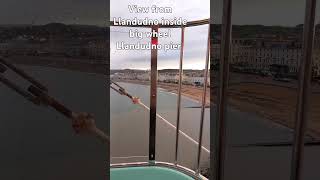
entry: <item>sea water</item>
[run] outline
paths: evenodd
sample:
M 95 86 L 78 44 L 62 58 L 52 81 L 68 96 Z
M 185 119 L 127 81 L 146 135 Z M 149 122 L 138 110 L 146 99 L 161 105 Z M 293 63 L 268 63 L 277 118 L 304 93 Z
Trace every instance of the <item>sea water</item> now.
M 75 179 L 79 180 L 96 179 L 106 179 L 107 174 L 106 168 L 108 167 L 105 163 L 108 157 L 107 145 L 94 138 L 87 136 L 79 136 L 75 134 L 72 128 L 70 120 L 54 110 L 54 109 L 43 106 L 36 106 L 16 93 L 0 83 L 0 142 L 0 167 L 1 171 L 0 175 L 0 179 L 10 179 L 14 180 L 27 179 L 44 179 L 48 180 L 65 179 Z M 109 119 L 106 110 L 107 104 L 107 95 L 106 90 L 107 86 L 104 76 L 66 70 L 42 67 L 20 66 L 23 70 L 49 88 L 50 95 L 72 110 L 78 112 L 88 112 L 93 114 L 95 118 L 97 126 L 108 134 Z M 21 79 L 8 72 L 5 76 L 15 80 L 14 82 L 28 87 L 29 83 L 22 83 Z
M 143 161 L 147 161 L 148 156 L 149 120 L 149 111 L 137 105 L 132 104 L 131 100 L 125 96 L 121 96 L 115 92 L 111 90 L 110 95 L 111 105 L 110 109 L 111 115 L 111 157 L 112 163 Z M 159 118 L 157 118 L 156 139 L 156 160 L 166 162 L 174 162 L 176 130 Z M 200 115 L 200 108 L 187 108 L 198 106 L 200 107 L 200 103 L 186 97 L 182 97 L 181 104 L 180 129 L 181 130 L 197 142 L 199 141 Z M 157 113 L 163 117 L 176 127 L 177 113 L 177 95 L 162 89 L 158 89 L 157 102 Z M 191 169 L 195 168 L 196 162 L 197 150 L 198 146 L 184 136 L 180 135 L 179 142 L 179 163 Z M 121 85 L 132 95 L 140 97 L 142 102 L 149 107 L 150 86 L 125 83 L 118 83 Z M 209 139 L 210 132 L 209 131 L 210 109 L 206 108 L 205 113 L 203 139 L 203 146 L 209 149 L 210 137 Z M 205 166 L 209 159 L 209 153 L 203 150 L 202 151 L 202 165 Z

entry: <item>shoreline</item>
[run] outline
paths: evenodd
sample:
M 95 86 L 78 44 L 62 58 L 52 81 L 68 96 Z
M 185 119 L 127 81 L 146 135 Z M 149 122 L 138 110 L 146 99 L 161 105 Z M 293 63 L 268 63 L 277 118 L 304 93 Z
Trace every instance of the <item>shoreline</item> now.
M 228 103 L 231 107 L 244 112 L 252 113 L 276 125 L 287 127 L 294 132 L 295 118 L 295 100 L 296 94 L 295 90 L 284 87 L 276 86 L 271 86 L 264 84 L 250 84 L 250 85 L 243 83 L 244 84 L 237 85 L 229 89 L 228 96 Z M 313 93 L 314 98 L 311 103 L 310 119 L 308 119 L 309 127 L 305 134 L 313 139 L 320 139 L 320 124 L 316 121 L 320 115 L 320 112 L 317 112 L 317 109 L 320 105 L 320 93 Z M 182 85 L 182 95 L 196 101 L 201 103 L 202 97 L 202 87 L 196 87 L 189 85 Z M 170 92 L 177 94 L 178 84 L 158 82 L 158 87 Z M 145 85 L 150 85 L 149 81 L 129 80 L 118 79 L 114 81 Z M 206 106 L 210 105 L 210 89 L 208 89 L 206 100 Z M 216 93 L 213 98 L 214 105 L 216 100 Z M 278 93 L 271 93 L 276 92 Z
M 192 100 L 196 101 L 196 102 L 201 104 L 202 100 L 202 96 L 203 88 L 201 87 L 197 87 L 189 85 L 182 85 L 181 94 L 181 95 L 191 99 Z M 176 95 L 178 94 L 178 84 L 168 83 L 158 82 L 158 88 L 160 88 L 168 92 L 173 93 Z M 149 85 L 151 84 L 147 81 L 131 80 L 116 79 L 115 81 L 118 82 L 130 83 L 134 84 L 145 85 Z M 206 106 L 209 106 L 210 104 L 210 90 L 211 89 L 207 88 L 206 99 Z
M 107 75 L 107 68 L 109 67 L 108 64 L 102 63 L 103 62 L 97 63 L 92 63 L 89 61 L 73 59 L 69 58 L 52 57 L 48 57 L 36 56 L 38 57 L 30 56 L 12 56 L 7 58 L 6 58 L 8 62 L 19 65 L 32 66 L 46 67 L 60 69 L 65 69 L 69 70 L 74 71 L 89 73 L 93 73 L 98 74 Z

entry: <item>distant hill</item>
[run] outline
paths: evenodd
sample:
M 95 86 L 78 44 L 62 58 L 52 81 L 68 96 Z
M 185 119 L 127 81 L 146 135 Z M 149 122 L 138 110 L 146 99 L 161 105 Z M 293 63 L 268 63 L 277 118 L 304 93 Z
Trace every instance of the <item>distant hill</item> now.
M 0 25 L 0 40 L 8 40 L 16 38 L 20 36 L 24 36 L 31 37 L 31 36 L 41 38 L 48 38 L 54 36 L 56 36 L 62 38 L 77 38 L 81 37 L 85 38 L 92 37 L 106 37 L 109 33 L 109 28 L 102 27 L 90 25 L 68 25 L 60 23 L 48 23 L 50 24 L 42 25 L 9 25 L 11 26 L 5 25 Z

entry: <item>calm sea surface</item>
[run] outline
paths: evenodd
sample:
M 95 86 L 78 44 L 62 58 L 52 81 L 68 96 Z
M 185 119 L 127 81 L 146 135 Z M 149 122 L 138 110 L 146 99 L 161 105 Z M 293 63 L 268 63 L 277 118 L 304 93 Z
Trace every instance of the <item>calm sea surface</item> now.
M 148 157 L 149 119 L 149 111 L 139 106 L 132 104 L 129 98 L 122 96 L 111 90 L 110 94 L 111 106 L 111 155 L 112 163 L 143 161 L 147 161 Z M 174 162 L 175 146 L 175 129 L 166 123 L 161 118 L 157 118 L 156 143 L 156 160 L 166 162 Z M 183 97 L 181 101 L 181 122 L 180 129 L 193 139 L 198 141 L 199 130 L 200 126 L 200 108 L 186 108 L 193 106 L 200 106 L 200 104 L 191 99 Z M 158 89 L 157 112 L 159 114 L 172 124 L 176 126 L 177 108 L 177 95 L 174 94 L 162 89 Z M 179 163 L 193 169 L 195 166 L 197 151 L 197 145 L 182 135 L 180 135 L 179 152 Z M 142 102 L 149 107 L 150 86 L 125 83 L 120 83 L 132 95 L 140 97 Z M 203 138 L 203 145 L 209 150 L 210 138 L 210 109 L 206 109 L 205 116 Z M 209 154 L 203 150 L 202 157 L 202 165 L 206 167 L 209 159 Z

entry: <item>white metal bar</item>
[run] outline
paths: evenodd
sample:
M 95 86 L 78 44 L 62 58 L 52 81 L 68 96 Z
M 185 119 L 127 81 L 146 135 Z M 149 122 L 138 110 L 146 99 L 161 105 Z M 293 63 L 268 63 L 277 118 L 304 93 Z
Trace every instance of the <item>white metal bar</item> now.
M 183 63 L 184 45 L 184 36 L 185 28 L 183 27 L 181 27 L 181 45 L 180 54 L 179 71 L 179 81 L 178 90 L 177 107 L 177 115 L 176 132 L 176 136 L 175 153 L 175 161 L 174 161 L 177 166 L 178 160 L 178 155 L 179 137 L 180 123 L 181 99 L 181 95 L 182 81 L 183 67 Z
M 232 25 L 231 21 L 232 13 L 232 0 L 224 0 L 223 4 L 222 31 L 221 47 L 220 68 L 219 87 L 218 91 L 217 114 L 216 130 L 215 153 L 215 157 L 214 171 L 213 175 L 215 180 L 224 180 L 224 164 L 226 149 L 226 117 L 227 101 L 227 97 L 229 74 L 229 62 L 231 54 L 231 39 Z
M 305 17 L 304 23 L 303 42 L 303 58 L 300 67 L 300 73 L 298 91 L 298 97 L 296 109 L 296 117 L 294 145 L 292 154 L 291 175 L 291 180 L 302 180 L 302 170 L 304 147 L 304 142 L 308 116 L 308 111 L 310 91 L 310 87 L 312 67 L 312 58 L 314 35 L 314 29 L 316 4 L 316 0 L 306 0 Z
M 201 110 L 200 123 L 199 138 L 198 143 L 199 141 L 198 147 L 197 160 L 196 169 L 196 173 L 200 174 L 200 167 L 202 144 L 203 126 L 205 113 L 206 99 L 207 90 L 208 82 L 209 63 L 210 57 L 210 25 L 208 25 L 208 29 L 207 46 L 206 59 L 204 73 L 204 84 L 202 96 L 202 103 Z

